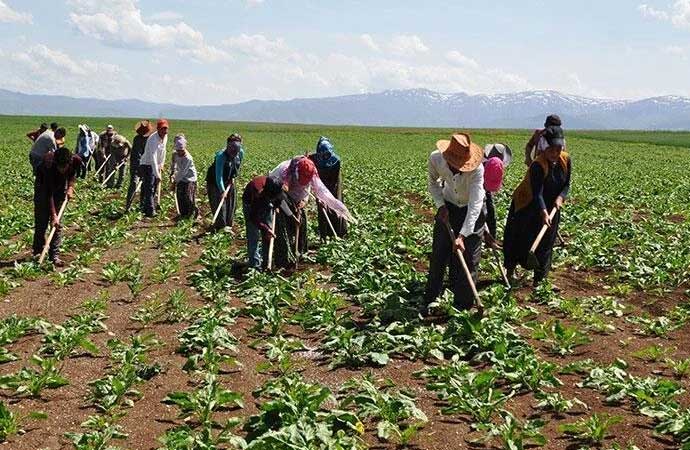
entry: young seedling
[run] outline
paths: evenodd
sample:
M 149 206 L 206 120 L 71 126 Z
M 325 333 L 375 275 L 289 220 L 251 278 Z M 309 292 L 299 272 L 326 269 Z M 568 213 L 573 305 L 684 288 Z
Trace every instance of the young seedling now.
M 573 423 L 561 425 L 559 429 L 561 432 L 573 437 L 579 441 L 589 444 L 598 445 L 602 443 L 609 433 L 609 429 L 614 425 L 622 421 L 622 417 L 618 416 L 610 416 L 604 413 L 602 414 L 594 413 L 588 418 L 579 420 Z

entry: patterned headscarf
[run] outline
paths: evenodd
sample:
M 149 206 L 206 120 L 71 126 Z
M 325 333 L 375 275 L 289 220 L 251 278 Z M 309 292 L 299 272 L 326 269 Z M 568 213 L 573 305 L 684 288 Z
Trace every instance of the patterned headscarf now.
M 328 137 L 323 136 L 318 139 L 316 150 L 316 162 L 320 168 L 331 168 L 335 166 L 340 160 L 339 156 L 336 154 L 335 149 L 333 145 L 330 141 Z
M 187 147 L 187 142 L 186 138 L 184 134 L 179 134 L 175 136 L 174 141 L 174 146 L 175 150 L 184 149 L 188 148 Z

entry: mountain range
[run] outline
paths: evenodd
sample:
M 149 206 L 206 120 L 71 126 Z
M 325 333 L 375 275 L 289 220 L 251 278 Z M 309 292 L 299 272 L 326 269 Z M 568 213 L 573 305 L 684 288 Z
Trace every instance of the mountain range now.
M 535 128 L 540 126 L 547 114 L 558 113 L 568 129 L 639 129 L 690 130 L 690 98 L 677 96 L 664 96 L 635 100 L 620 100 L 600 99 L 564 94 L 554 91 L 530 91 L 502 94 L 444 94 L 425 89 L 389 90 L 384 92 L 320 98 L 306 98 L 286 100 L 255 100 L 234 104 L 203 106 L 186 106 L 164 103 L 155 103 L 132 99 L 114 100 L 26 94 L 0 89 L 0 114 L 11 115 L 124 117 L 164 117 L 176 119 L 239 121 L 339 125 L 433 127 L 474 128 Z

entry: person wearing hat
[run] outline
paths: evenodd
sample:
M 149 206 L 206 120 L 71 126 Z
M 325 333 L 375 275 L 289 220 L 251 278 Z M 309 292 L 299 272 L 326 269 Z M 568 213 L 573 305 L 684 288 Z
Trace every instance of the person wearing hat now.
M 170 179 L 176 194 L 179 211 L 179 218 L 198 217 L 198 209 L 196 205 L 197 173 L 192 156 L 187 149 L 187 141 L 184 134 L 178 134 L 174 139 L 174 147 L 175 151 L 172 157 Z
M 226 147 L 217 151 L 212 163 L 207 170 L 206 179 L 207 193 L 212 213 L 215 213 L 221 202 L 223 202 L 220 212 L 213 226 L 216 229 L 222 229 L 226 227 L 232 227 L 236 208 L 236 194 L 235 179 L 239 176 L 240 170 L 244 157 L 244 149 L 242 145 L 242 138 L 238 133 L 233 133 L 226 139 Z M 223 195 L 226 190 L 228 187 L 228 192 L 223 200 Z
M 55 152 L 45 153 L 43 163 L 39 165 L 36 176 L 36 186 L 34 196 L 34 221 L 33 252 L 34 256 L 40 255 L 45 244 L 45 233 L 50 223 L 56 230 L 49 247 L 49 259 L 56 266 L 60 267 L 64 265 L 59 256 L 59 250 L 61 242 L 61 227 L 58 218 L 58 212 L 65 198 L 72 199 L 74 195 L 74 188 L 77 170 L 82 164 L 81 158 L 77 155 L 72 155 L 71 151 L 65 147 L 63 137 L 58 136 L 57 143 L 58 147 Z
M 484 177 L 485 199 L 483 209 L 484 214 L 486 218 L 486 223 L 488 231 L 484 236 L 485 243 L 490 247 L 496 249 L 500 249 L 501 244 L 497 239 L 497 226 L 494 200 L 494 196 L 502 187 L 505 169 L 512 161 L 512 151 L 507 144 L 499 143 L 489 144 L 484 147 Z
M 454 249 L 460 249 L 475 284 L 481 255 L 481 246 L 484 223 L 482 209 L 484 198 L 484 169 L 482 162 L 484 153 L 481 147 L 472 142 L 469 134 L 459 133 L 453 135 L 450 140 L 441 140 L 437 142 L 435 151 L 430 154 L 428 161 L 428 190 L 438 210 L 435 218 L 432 249 L 426 289 L 423 302 L 420 306 L 420 313 L 424 315 L 428 314 L 428 305 L 442 293 L 445 268 L 449 267 L 450 287 L 453 293 L 455 307 L 459 309 L 469 309 L 473 303 L 473 296 L 469 281 L 463 272 L 458 258 L 453 256 Z M 452 241 L 448 227 L 453 237 Z
M 504 262 L 509 278 L 513 279 L 515 268 L 519 264 L 526 268 L 530 249 L 543 225 L 548 225 L 548 230 L 534 253 L 539 265 L 534 271 L 534 286 L 538 285 L 547 276 L 551 266 L 552 249 L 557 235 L 560 218 L 560 209 L 569 194 L 572 167 L 571 160 L 565 150 L 566 144 L 563 129 L 559 126 L 547 126 L 536 144 L 544 149 L 531 164 L 527 173 L 514 192 L 506 223 L 504 241 Z M 550 219 L 550 213 L 554 207 L 558 210 L 554 217 Z
M 77 177 L 83 179 L 85 178 L 89 170 L 92 157 L 98 143 L 98 135 L 94 132 L 85 124 L 81 124 L 78 126 L 79 132 L 77 138 L 76 154 L 81 158 L 81 164 L 77 171 Z
M 169 124 L 164 118 L 157 121 L 156 127 L 157 131 L 148 137 L 146 143 L 140 162 L 139 170 L 139 174 L 142 179 L 142 186 L 141 191 L 143 206 L 143 212 L 146 217 L 154 217 L 158 206 L 156 200 L 156 196 L 159 184 L 162 178 L 162 172 L 165 161 Z
M 335 152 L 335 148 L 328 137 L 323 136 L 318 139 L 315 153 L 309 155 L 309 159 L 315 164 L 319 177 L 334 197 L 341 201 L 343 197 L 342 190 L 341 159 Z M 333 232 L 328 222 L 330 222 L 337 236 L 343 238 L 347 232 L 347 222 L 332 211 L 326 211 L 324 208 L 318 207 L 318 228 L 319 236 L 323 239 L 332 236 Z
M 551 114 L 546 117 L 544 124 L 544 128 L 535 130 L 532 136 L 525 146 L 525 164 L 529 167 L 539 154 L 544 151 L 545 147 L 539 147 L 540 137 L 544 134 L 546 127 L 555 126 L 562 127 L 562 122 L 560 116 L 555 114 Z
M 152 124 L 147 120 L 141 120 L 134 127 L 136 134 L 132 142 L 132 147 L 130 155 L 130 180 L 128 188 L 126 204 L 126 211 L 129 211 L 137 190 L 137 187 L 141 179 L 139 175 L 139 169 L 140 163 L 146 144 L 148 136 L 152 133 Z M 140 195 L 140 209 L 143 213 L 143 197 Z
M 274 176 L 261 175 L 253 178 L 246 186 L 242 194 L 243 211 L 245 222 L 247 245 L 248 266 L 258 270 L 266 268 L 268 257 L 268 241 L 276 236 L 271 226 L 275 209 L 280 208 L 282 214 L 292 217 L 292 212 L 286 204 L 286 197 L 282 179 Z
M 106 163 L 106 160 L 111 151 L 112 143 L 115 132 L 113 125 L 107 125 L 106 129 L 99 135 L 98 144 L 93 156 L 95 164 L 95 170 L 99 170 L 103 165 L 103 167 L 98 175 L 99 182 L 102 182 L 104 179 L 114 167 L 111 162 L 112 156 Z
M 26 136 L 32 143 L 36 141 L 38 137 L 46 131 L 48 130 L 48 125 L 45 123 L 41 123 L 38 129 L 37 129 L 26 134 Z
M 131 151 L 131 143 L 122 135 L 115 133 L 115 134 L 112 140 L 111 151 L 111 158 L 108 164 L 113 166 L 111 171 L 118 170 L 117 175 L 114 175 L 108 180 L 107 187 L 115 187 L 116 189 L 120 189 L 122 185 L 126 168 L 126 161 Z

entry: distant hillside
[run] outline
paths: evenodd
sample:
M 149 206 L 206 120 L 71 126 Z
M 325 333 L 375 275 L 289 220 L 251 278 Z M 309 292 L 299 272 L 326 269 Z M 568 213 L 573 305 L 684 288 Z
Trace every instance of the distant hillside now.
M 559 113 L 568 129 L 589 129 L 690 130 L 690 98 L 675 96 L 656 97 L 640 100 L 618 100 L 596 99 L 559 93 L 554 91 L 530 91 L 495 95 L 443 94 L 423 89 L 385 91 L 380 93 L 279 101 L 263 101 L 255 100 L 237 104 L 209 106 L 184 106 L 162 103 L 150 103 L 132 99 L 108 100 L 25 94 L 0 89 L 0 114 L 13 115 L 97 116 L 132 117 L 164 117 L 182 119 L 266 122 L 342 125 L 493 128 L 535 128 L 541 125 L 546 114 Z

